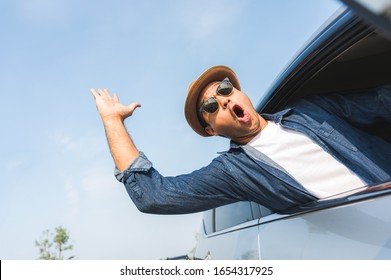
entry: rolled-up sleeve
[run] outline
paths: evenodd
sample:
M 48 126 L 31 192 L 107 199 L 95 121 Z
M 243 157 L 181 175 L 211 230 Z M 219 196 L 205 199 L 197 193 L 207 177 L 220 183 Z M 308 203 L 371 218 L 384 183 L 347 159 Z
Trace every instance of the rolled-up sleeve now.
M 232 202 L 237 201 L 232 195 L 232 182 L 235 182 L 220 160 L 213 160 L 211 164 L 191 173 L 177 176 L 163 176 L 155 169 L 144 153 L 140 152 L 139 156 L 135 160 L 127 169 L 122 172 L 115 168 L 115 178 L 124 184 L 126 190 L 133 202 L 140 211 L 145 213 L 160 214 L 184 214 L 202 211 Z
M 118 181 L 122 183 L 124 183 L 133 171 L 134 172 L 148 172 L 152 166 L 152 164 L 148 159 L 143 152 L 140 152 L 139 155 L 126 170 L 122 171 L 122 172 L 115 168 L 114 174 Z

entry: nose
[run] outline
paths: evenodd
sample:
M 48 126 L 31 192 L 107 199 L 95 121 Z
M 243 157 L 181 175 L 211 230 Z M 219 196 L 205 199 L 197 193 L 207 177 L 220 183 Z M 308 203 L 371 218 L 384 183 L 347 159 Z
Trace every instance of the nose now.
M 227 108 L 229 103 L 231 102 L 229 97 L 217 95 L 217 96 L 214 97 L 217 99 L 217 100 L 221 108 L 226 109 Z

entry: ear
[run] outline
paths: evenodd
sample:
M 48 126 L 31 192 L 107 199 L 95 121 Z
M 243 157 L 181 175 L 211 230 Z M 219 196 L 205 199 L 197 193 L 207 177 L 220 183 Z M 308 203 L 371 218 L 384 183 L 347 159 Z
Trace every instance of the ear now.
M 205 127 L 205 130 L 209 135 L 214 136 L 218 136 L 219 134 L 215 131 L 214 131 L 212 127 L 208 125 L 208 126 Z

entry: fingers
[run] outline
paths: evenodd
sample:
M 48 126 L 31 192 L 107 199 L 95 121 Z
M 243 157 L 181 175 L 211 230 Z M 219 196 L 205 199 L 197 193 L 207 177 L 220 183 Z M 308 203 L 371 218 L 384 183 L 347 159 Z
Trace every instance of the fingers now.
M 109 91 L 106 89 L 100 90 L 102 89 L 99 89 L 97 90 L 101 92 L 101 96 L 108 98 L 111 98 Z
M 124 108 L 126 108 L 125 118 L 126 118 L 133 115 L 134 112 L 136 108 L 141 107 L 141 104 L 134 102 L 136 103 L 132 103 Z
M 90 91 L 94 97 L 95 98 L 100 97 L 107 98 L 105 99 L 111 98 L 109 91 L 107 89 L 103 89 L 103 90 L 99 88 L 97 91 L 93 88 L 91 88 Z
M 99 95 L 96 91 L 95 89 L 91 88 L 90 91 L 94 97 L 96 99 Z
M 91 88 L 90 91 L 96 100 L 97 99 L 109 101 L 114 101 L 114 103 L 117 103 L 124 108 L 125 108 L 132 114 L 135 109 L 142 106 L 141 105 L 141 104 L 136 102 L 129 104 L 131 105 L 125 106 L 124 106 L 120 104 L 118 95 L 115 93 L 114 92 L 112 97 L 107 89 L 100 89 L 96 90 L 93 88 Z
M 139 103 L 135 103 L 137 102 L 130 104 L 128 107 L 132 112 L 137 108 L 141 107 L 141 104 Z

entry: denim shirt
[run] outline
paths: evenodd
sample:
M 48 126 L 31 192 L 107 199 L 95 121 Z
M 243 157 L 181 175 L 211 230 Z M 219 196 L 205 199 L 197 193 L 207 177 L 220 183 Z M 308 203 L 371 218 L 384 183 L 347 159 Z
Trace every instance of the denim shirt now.
M 161 175 L 143 153 L 122 173 L 116 169 L 115 175 L 119 181 L 123 182 L 130 197 L 140 211 L 157 214 L 182 214 L 202 211 L 237 201 L 253 201 L 274 210 L 285 210 L 293 206 L 306 203 L 317 199 L 270 158 L 248 145 L 239 145 L 231 141 L 230 149 L 217 157 L 208 165 L 189 174 L 166 177 Z M 389 180 L 391 176 L 391 146 L 390 142 L 391 106 L 391 86 L 385 86 L 366 92 L 345 95 L 331 94 L 303 99 L 280 112 L 273 114 L 262 114 L 263 118 L 277 123 L 286 128 L 304 133 L 368 184 Z

